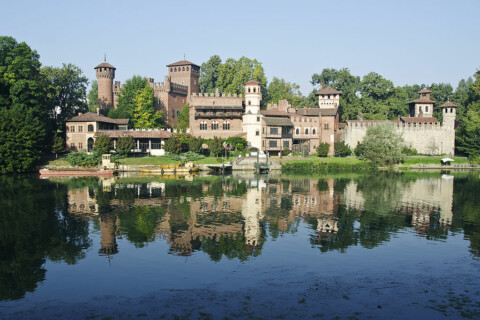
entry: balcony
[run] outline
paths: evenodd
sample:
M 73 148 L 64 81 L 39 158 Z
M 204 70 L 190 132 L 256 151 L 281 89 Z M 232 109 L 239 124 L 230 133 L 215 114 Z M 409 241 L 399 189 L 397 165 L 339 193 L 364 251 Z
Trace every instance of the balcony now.
M 242 114 L 238 113 L 233 114 L 229 113 L 208 113 L 199 112 L 195 113 L 195 119 L 240 119 L 242 118 Z

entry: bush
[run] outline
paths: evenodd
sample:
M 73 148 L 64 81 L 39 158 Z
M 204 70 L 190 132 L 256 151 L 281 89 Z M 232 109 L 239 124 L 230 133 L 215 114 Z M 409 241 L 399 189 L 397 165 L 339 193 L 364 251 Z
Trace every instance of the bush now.
M 56 158 L 59 153 L 63 153 L 66 151 L 65 148 L 65 143 L 63 138 L 57 133 L 56 132 L 53 139 L 52 152 L 56 154 Z
M 165 156 L 172 160 L 176 161 L 180 161 L 184 160 L 189 161 L 197 161 L 206 157 L 205 156 L 200 154 L 199 154 L 189 151 L 189 152 L 179 154 L 167 153 L 166 152 Z
M 317 148 L 317 153 L 319 157 L 327 157 L 329 152 L 330 144 L 323 142 L 322 143 L 321 142 Z
M 72 152 L 67 155 L 66 159 L 68 163 L 72 166 L 91 167 L 97 166 L 101 161 L 101 156 L 100 154 L 95 152 L 91 154 L 89 154 L 85 152 Z
M 418 155 L 418 151 L 416 149 L 412 149 L 405 146 L 403 149 L 403 153 L 408 156 L 414 156 Z
M 241 137 L 229 137 L 225 142 L 229 144 L 235 148 L 235 150 L 243 151 L 247 145 L 247 142 L 245 138 Z
M 344 157 L 351 155 L 352 151 L 344 142 L 337 142 L 334 144 L 334 148 L 335 156 Z
M 118 139 L 117 147 L 116 150 L 120 155 L 125 156 L 130 152 L 133 147 L 133 137 L 131 136 L 123 136 Z
M 102 134 L 98 136 L 97 137 L 94 144 L 94 151 L 101 155 L 104 154 L 109 153 L 113 148 L 113 143 L 111 139 L 107 135 L 103 134 Z
M 164 147 L 166 152 L 171 153 L 178 154 L 182 152 L 182 143 L 180 135 L 177 134 L 173 134 L 169 139 L 165 141 Z
M 212 156 L 218 156 L 222 154 L 224 152 L 223 141 L 221 138 L 215 137 L 213 138 L 215 139 L 210 140 L 208 144 L 209 149 Z
M 393 165 L 403 161 L 404 157 L 403 150 L 404 146 L 402 137 L 394 131 L 393 125 L 390 123 L 381 123 L 376 126 L 368 127 L 363 143 L 363 149 L 361 157 L 362 158 L 370 160 L 378 166 Z
M 286 156 L 290 154 L 291 151 L 290 150 L 288 147 L 284 147 L 282 151 L 282 156 Z
M 192 137 L 189 142 L 189 151 L 193 152 L 198 153 L 202 152 L 202 146 L 203 142 L 201 138 L 198 138 Z
M 363 143 L 361 142 L 359 142 L 355 148 L 354 150 L 354 154 L 358 157 L 362 157 L 364 148 L 363 147 Z

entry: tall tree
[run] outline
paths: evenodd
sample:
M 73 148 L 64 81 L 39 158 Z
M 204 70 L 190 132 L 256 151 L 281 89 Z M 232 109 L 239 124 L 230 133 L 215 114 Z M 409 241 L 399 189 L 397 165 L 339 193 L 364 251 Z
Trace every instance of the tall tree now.
M 162 127 L 163 113 L 162 111 L 155 111 L 154 106 L 154 93 L 153 89 L 149 86 L 145 86 L 144 88 L 138 91 L 134 99 L 135 107 L 133 111 L 132 118 L 132 123 L 133 127 L 137 129 L 150 128 L 158 128 Z
M 458 150 L 464 154 L 468 155 L 477 159 L 479 159 L 480 153 L 480 69 L 474 74 L 475 80 L 469 87 L 466 102 L 467 103 L 465 116 L 456 135 L 456 145 Z
M 222 62 L 221 58 L 217 55 L 213 55 L 207 62 L 202 63 L 201 68 L 199 83 L 201 93 L 202 92 L 214 92 L 217 87 L 217 83 L 219 75 Z
M 95 81 L 92 81 L 90 90 L 89 91 L 87 96 L 88 102 L 88 107 L 90 112 L 96 112 L 96 110 L 99 106 L 98 101 L 98 84 L 97 80 L 93 80 Z
M 12 37 L 0 37 L 0 160 L 0 173 L 21 172 L 29 170 L 39 159 L 47 141 L 48 123 L 48 107 L 46 91 L 40 70 L 41 66 L 38 53 L 23 42 L 18 44 Z
M 262 63 L 253 58 L 253 60 L 246 57 L 242 57 L 238 60 L 231 58 L 227 59 L 224 64 L 221 65 L 217 83 L 217 87 L 223 92 L 235 94 L 244 94 L 244 84 L 248 81 L 253 79 L 260 82 L 262 86 L 262 94 L 264 100 L 268 100 L 268 92 L 266 87 L 267 83 L 267 79 L 265 75 Z
M 116 109 L 111 108 L 108 113 L 108 116 L 112 118 L 127 118 L 132 119 L 133 114 L 135 107 L 135 98 L 140 90 L 144 89 L 148 84 L 145 78 L 138 75 L 134 75 L 133 77 L 127 80 L 120 91 L 117 107 Z
M 304 98 L 300 91 L 300 87 L 298 84 L 294 83 L 287 82 L 283 79 L 278 78 L 274 76 L 272 80 L 268 85 L 267 90 L 268 88 L 268 94 L 269 102 L 278 103 L 279 100 L 285 99 L 291 104 L 296 107 L 304 100 Z
M 178 117 L 177 118 L 177 123 L 176 128 L 181 132 L 186 132 L 186 131 L 189 126 L 189 104 L 185 104 L 187 105 L 183 106 Z
M 49 109 L 49 113 L 54 123 L 57 130 L 62 130 L 66 120 L 74 116 L 79 112 L 84 112 L 88 111 L 88 106 L 86 102 L 86 91 L 88 83 L 88 79 L 84 76 L 82 71 L 79 67 L 69 64 L 64 63 L 61 68 L 51 67 L 43 67 L 41 72 L 47 82 L 48 98 L 50 104 Z

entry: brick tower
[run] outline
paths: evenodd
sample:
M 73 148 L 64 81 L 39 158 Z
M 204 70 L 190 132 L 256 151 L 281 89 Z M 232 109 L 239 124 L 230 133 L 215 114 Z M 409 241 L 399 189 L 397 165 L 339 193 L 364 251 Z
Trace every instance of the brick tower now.
M 114 107 L 113 92 L 113 81 L 115 77 L 115 72 L 116 68 L 105 61 L 104 62 L 95 67 L 98 84 L 98 103 L 100 109 L 108 109 Z
M 168 74 L 170 78 L 172 83 L 183 85 L 188 87 L 188 99 L 192 93 L 200 93 L 199 86 L 200 66 L 186 60 L 183 60 L 167 65 L 168 69 Z

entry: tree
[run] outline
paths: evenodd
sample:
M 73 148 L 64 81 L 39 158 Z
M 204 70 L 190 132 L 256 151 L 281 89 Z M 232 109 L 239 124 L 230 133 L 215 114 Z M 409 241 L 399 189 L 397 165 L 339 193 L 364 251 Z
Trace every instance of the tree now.
M 178 117 L 177 118 L 177 123 L 176 128 L 181 132 L 186 132 L 189 126 L 189 104 L 185 104 L 187 105 L 183 106 Z
M 58 153 L 64 153 L 65 151 L 65 141 L 58 133 L 54 135 L 52 148 L 52 152 L 55 153 L 57 159 L 58 156 Z
M 295 106 L 299 105 L 303 100 L 304 98 L 300 91 L 300 86 L 295 83 L 286 82 L 284 79 L 280 79 L 276 77 L 274 77 L 267 87 L 269 100 L 268 102 L 278 103 L 278 101 L 286 99 L 289 103 Z
M 164 145 L 165 151 L 171 153 L 178 154 L 182 152 L 182 145 L 181 136 L 178 134 L 173 134 L 165 143 Z
M 222 139 L 218 137 L 214 137 L 213 139 L 209 141 L 208 145 L 211 155 L 214 156 L 218 157 L 220 155 L 224 152 L 223 139 Z
M 98 100 L 98 84 L 97 80 L 93 80 L 95 81 L 92 81 L 91 87 L 87 97 L 88 103 L 88 107 L 90 112 L 96 112 L 97 108 L 99 107 Z
M 116 151 L 121 155 L 124 156 L 128 155 L 133 148 L 133 138 L 134 137 L 125 135 L 121 137 L 118 140 Z
M 103 134 L 102 134 L 98 136 L 97 137 L 94 144 L 94 151 L 101 155 L 104 154 L 109 153 L 113 148 L 113 143 L 111 139 L 107 135 Z
M 122 87 L 119 94 L 117 108 L 115 109 L 111 108 L 108 113 L 108 116 L 112 118 L 126 118 L 131 119 L 136 105 L 135 102 L 135 98 L 140 90 L 144 89 L 148 84 L 145 78 L 138 75 L 134 75 L 133 77 L 125 81 L 125 83 Z
M 361 158 L 367 159 L 380 166 L 393 165 L 401 162 L 404 158 L 403 150 L 404 146 L 403 139 L 400 134 L 397 134 L 394 130 L 392 123 L 388 122 L 384 122 L 374 126 L 368 127 L 366 133 L 365 137 L 362 143 L 362 153 Z
M 202 63 L 201 68 L 199 83 L 200 91 L 203 92 L 214 92 L 217 87 L 217 83 L 219 75 L 222 62 L 221 58 L 217 55 L 213 55 L 207 62 Z
M 17 43 L 12 37 L 0 37 L 0 161 L 0 173 L 23 172 L 31 169 L 40 158 L 45 145 L 52 141 L 51 137 L 46 134 L 51 131 L 47 110 L 47 97 L 43 79 L 40 70 L 39 55 L 25 43 Z
M 480 157 L 480 70 L 474 74 L 475 80 L 469 87 L 469 88 L 466 100 L 467 104 L 466 110 L 466 114 L 456 135 L 456 144 L 458 151 L 459 151 L 471 157 L 476 158 Z
M 88 79 L 83 74 L 82 70 L 75 65 L 63 63 L 61 68 L 51 67 L 42 67 L 41 72 L 47 82 L 46 86 L 48 91 L 49 111 L 49 115 L 53 120 L 55 125 L 55 129 L 62 130 L 66 120 L 74 116 L 79 112 L 84 112 L 88 111 L 88 106 L 86 102 L 86 91 L 88 83 Z
M 155 111 L 154 106 L 154 93 L 153 89 L 149 86 L 145 86 L 144 88 L 138 91 L 134 99 L 135 107 L 131 116 L 132 123 L 133 127 L 137 129 L 150 128 L 159 128 L 163 127 L 162 120 L 163 122 L 163 111 Z
M 201 138 L 192 137 L 189 142 L 189 150 L 196 153 L 200 153 L 202 150 L 202 148 L 203 142 Z
M 334 145 L 334 149 L 335 155 L 341 157 L 345 157 L 351 155 L 352 151 L 343 141 L 339 142 L 335 142 Z
M 325 142 L 320 142 L 317 148 L 317 153 L 319 157 L 327 157 L 330 148 L 330 144 L 329 144 Z

